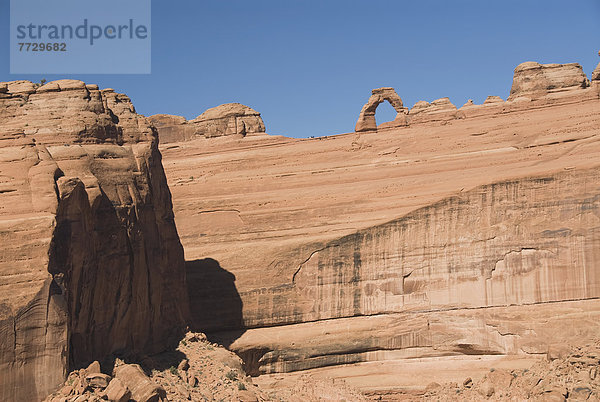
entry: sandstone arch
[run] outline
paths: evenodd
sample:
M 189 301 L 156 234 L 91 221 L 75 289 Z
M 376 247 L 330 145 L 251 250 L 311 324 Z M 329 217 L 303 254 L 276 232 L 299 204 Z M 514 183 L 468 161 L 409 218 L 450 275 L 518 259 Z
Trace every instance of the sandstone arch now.
M 367 131 L 373 131 L 377 130 L 377 126 L 375 118 L 375 113 L 378 106 L 384 101 L 388 101 L 396 111 L 397 113 L 395 120 L 390 124 L 393 126 L 405 126 L 407 123 L 406 119 L 407 109 L 403 107 L 403 104 L 401 99 L 394 89 L 390 87 L 372 89 L 372 94 L 367 102 L 363 107 L 359 116 L 355 129 L 356 132 Z

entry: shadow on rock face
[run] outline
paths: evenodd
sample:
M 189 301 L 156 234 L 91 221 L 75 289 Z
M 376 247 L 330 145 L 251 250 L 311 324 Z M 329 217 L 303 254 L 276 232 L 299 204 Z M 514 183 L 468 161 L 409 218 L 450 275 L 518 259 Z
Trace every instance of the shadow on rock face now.
M 201 260 L 186 261 L 186 269 L 187 285 L 191 317 L 190 329 L 195 332 L 201 332 L 206 333 L 209 339 L 226 347 L 230 346 L 235 340 L 245 332 L 242 313 L 242 301 L 235 285 L 236 276 L 220 266 L 219 262 L 211 258 L 199 259 Z

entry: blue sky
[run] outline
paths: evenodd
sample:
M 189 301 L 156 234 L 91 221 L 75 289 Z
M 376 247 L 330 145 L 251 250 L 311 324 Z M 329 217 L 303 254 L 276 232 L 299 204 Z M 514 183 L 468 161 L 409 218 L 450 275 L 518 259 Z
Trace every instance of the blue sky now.
M 9 0 L 0 0 L 0 81 L 74 78 L 112 88 L 130 95 L 138 112 L 147 115 L 158 113 L 178 114 L 192 119 L 210 107 L 229 102 L 243 103 L 261 112 L 269 133 L 298 137 L 327 135 L 352 131 L 361 108 L 375 87 L 394 86 L 408 108 L 421 99 L 429 101 L 448 96 L 459 108 L 468 98 L 480 104 L 488 94 L 508 97 L 514 67 L 524 61 L 580 63 L 589 76 L 600 60 L 600 0 L 562 1 L 547 0 L 461 1 L 433 1 L 405 2 L 398 0 L 218 0 L 190 0 L 152 1 L 152 75 L 9 75 Z M 377 114 L 378 123 L 394 118 L 390 110 L 382 105 Z

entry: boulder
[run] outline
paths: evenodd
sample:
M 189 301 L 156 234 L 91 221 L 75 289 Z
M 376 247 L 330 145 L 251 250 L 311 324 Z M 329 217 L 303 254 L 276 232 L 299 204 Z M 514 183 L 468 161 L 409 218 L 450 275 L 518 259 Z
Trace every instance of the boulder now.
M 495 389 L 493 385 L 490 381 L 484 381 L 483 383 L 478 386 L 477 391 L 483 396 L 489 398 L 495 393 Z
M 111 376 L 105 374 L 99 373 L 92 374 L 88 374 L 85 378 L 86 383 L 88 387 L 95 389 L 105 389 L 109 384 L 111 380 Z
M 183 359 L 178 365 L 178 370 L 185 371 L 187 371 L 190 367 L 190 365 L 188 359 Z
M 99 362 L 97 361 L 95 361 L 91 363 L 85 370 L 88 375 L 91 374 L 96 374 L 101 373 L 101 367 Z
M 127 364 L 116 367 L 114 372 L 115 378 L 119 379 L 123 385 L 127 387 L 131 392 L 131 398 L 138 402 L 156 402 L 166 398 L 166 393 L 164 389 L 152 381 L 143 371 L 139 365 L 135 364 Z
M 191 387 L 195 387 L 198 385 L 198 381 L 199 382 L 197 377 L 192 375 L 188 375 L 187 378 L 187 382 Z
M 573 388 L 569 393 L 569 400 L 578 401 L 584 401 L 588 400 L 592 392 L 591 387 L 589 384 L 582 384 Z
M 131 397 L 131 393 L 129 389 L 125 386 L 121 380 L 117 378 L 113 378 L 108 385 L 104 392 L 108 400 L 112 402 L 125 402 L 129 401 Z
M 238 398 L 240 402 L 255 402 L 259 401 L 259 400 L 255 393 L 249 390 L 240 390 L 238 394 Z

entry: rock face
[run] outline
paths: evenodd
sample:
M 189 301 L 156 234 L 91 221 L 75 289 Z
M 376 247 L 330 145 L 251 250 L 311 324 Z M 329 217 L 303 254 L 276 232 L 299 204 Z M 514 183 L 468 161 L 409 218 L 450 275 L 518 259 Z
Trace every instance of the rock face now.
M 528 368 L 553 345 L 591 339 L 599 333 L 599 203 L 599 100 L 597 90 L 591 87 L 558 92 L 525 102 L 491 98 L 482 105 L 467 104 L 456 112 L 445 99 L 434 106 L 457 115 L 453 118 L 410 122 L 432 106 L 423 103 L 421 112 L 407 114 L 408 126 L 307 140 L 261 137 L 215 142 L 203 138 L 164 150 L 168 179 L 174 194 L 176 219 L 193 278 L 204 278 L 190 289 L 190 301 L 199 310 L 211 294 L 210 314 L 195 314 L 193 324 L 238 352 L 258 382 L 279 381 L 281 373 L 306 372 L 345 379 L 366 392 L 393 392 L 423 389 L 431 382 L 463 381 L 468 376 L 476 383 L 491 367 Z M 236 330 L 231 317 L 237 310 L 240 324 Z
M 378 106 L 384 101 L 388 101 L 397 112 L 396 118 L 391 122 L 391 126 L 402 126 L 406 125 L 406 115 L 407 111 L 404 107 L 401 99 L 392 87 L 383 87 L 383 88 L 372 89 L 372 94 L 367 102 L 363 107 L 356 125 L 355 131 L 357 132 L 377 130 L 377 126 L 375 116 L 375 112 Z
M 0 127 L 0 401 L 41 400 L 63 381 L 68 370 L 86 365 L 93 360 L 101 360 L 111 353 L 121 351 L 139 354 L 161 351 L 178 338 L 187 318 L 183 252 L 174 223 L 171 199 L 163 169 L 155 130 L 143 116 L 137 115 L 127 96 L 72 80 L 60 80 L 40 86 L 24 80 L 0 84 Z
M 167 115 L 163 114 L 159 114 L 148 117 L 148 121 L 155 126 L 160 135 L 160 142 L 165 143 L 178 142 L 191 140 L 195 135 L 194 127 L 182 116 Z
M 161 143 L 166 143 L 180 141 L 185 141 L 193 138 L 202 137 L 207 138 L 236 135 L 238 136 L 257 135 L 265 134 L 265 125 L 259 113 L 250 107 L 237 103 L 228 103 L 209 109 L 193 120 L 186 121 L 184 117 L 168 115 L 155 115 L 148 118 L 151 123 L 155 125 L 159 133 Z
M 520 97 L 524 97 L 534 99 L 553 93 L 585 88 L 589 86 L 589 81 L 580 65 L 576 63 L 562 64 L 541 64 L 534 62 L 525 62 L 515 68 L 513 83 L 510 93 L 509 100 L 513 100 Z
M 456 197 L 445 199 L 394 221 L 364 230 L 328 243 L 299 265 L 291 280 L 297 292 L 293 298 L 304 307 L 301 318 L 294 309 L 286 313 L 279 308 L 279 316 L 284 320 L 312 321 L 343 317 L 381 314 L 390 311 L 415 311 L 531 304 L 600 297 L 600 254 L 594 233 L 600 228 L 593 198 L 600 193 L 600 185 L 595 179 L 600 170 L 593 169 L 575 174 L 565 174 L 506 182 L 480 187 Z M 560 188 L 582 189 L 562 195 Z M 571 260 L 573 255 L 581 256 L 576 261 Z

